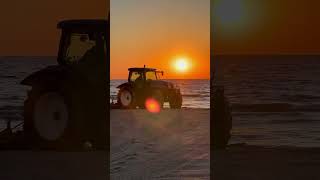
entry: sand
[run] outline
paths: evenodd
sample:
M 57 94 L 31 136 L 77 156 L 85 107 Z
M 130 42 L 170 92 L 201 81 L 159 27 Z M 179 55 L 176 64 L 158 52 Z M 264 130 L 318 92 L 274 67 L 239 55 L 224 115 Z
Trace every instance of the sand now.
M 209 179 L 210 175 L 209 128 L 209 110 L 194 109 L 172 110 L 167 109 L 159 114 L 152 114 L 142 110 L 111 110 L 110 134 L 111 142 L 111 148 L 110 173 L 111 179 Z M 253 180 L 271 180 L 320 179 L 320 148 L 269 147 L 242 145 L 230 145 L 227 150 L 214 151 L 211 155 L 215 159 L 211 163 L 214 170 L 212 178 L 216 180 L 234 180 L 238 179 Z M 29 180 L 51 179 L 104 180 L 108 178 L 107 159 L 107 153 L 102 151 L 84 152 L 27 151 L 0 151 L 0 179 L 22 179 Z
M 158 114 L 152 114 L 143 110 L 111 110 L 111 121 L 110 125 L 111 129 L 111 170 L 111 179 L 204 179 L 209 179 L 210 171 L 210 165 L 209 110 L 202 109 L 195 109 L 173 110 L 167 109 Z
M 166 110 L 158 115 L 153 115 L 141 110 L 130 110 L 132 111 L 114 110 L 111 111 L 111 174 L 112 179 L 209 179 L 210 174 L 209 131 L 209 110 L 187 109 L 189 110 Z M 214 157 L 211 163 L 214 170 L 212 176 L 214 180 L 271 180 L 320 179 L 320 148 L 273 147 L 268 147 L 244 145 L 231 145 L 225 150 L 214 151 L 211 155 Z
M 78 180 L 105 180 L 108 174 L 106 170 L 107 166 L 107 152 L 65 152 L 43 151 L 1 151 L 0 154 L 0 179 L 3 180 L 19 179 L 28 180 L 57 180 L 55 179 L 64 180 L 64 179 L 69 180 L 75 179 Z
M 111 148 L 110 173 L 111 179 L 193 179 L 196 177 L 202 179 L 209 179 L 209 128 L 208 124 L 209 120 L 209 110 L 168 110 L 163 111 L 159 114 L 152 114 L 143 110 L 111 110 L 110 134 L 111 142 Z M 65 180 L 76 179 L 104 180 L 108 178 L 107 160 L 107 153 L 98 151 L 88 152 L 67 152 L 45 151 L 22 151 L 0 151 L 0 179 L 23 179 L 27 180 L 58 179 Z
M 215 180 L 235 180 L 239 179 L 250 180 L 297 180 L 306 179 L 311 180 L 320 179 L 320 148 L 307 148 L 285 147 L 263 147 L 244 145 L 239 145 L 237 146 L 230 146 L 227 150 L 221 151 L 217 151 L 213 153 L 214 162 L 212 162 L 214 171 L 213 176 Z

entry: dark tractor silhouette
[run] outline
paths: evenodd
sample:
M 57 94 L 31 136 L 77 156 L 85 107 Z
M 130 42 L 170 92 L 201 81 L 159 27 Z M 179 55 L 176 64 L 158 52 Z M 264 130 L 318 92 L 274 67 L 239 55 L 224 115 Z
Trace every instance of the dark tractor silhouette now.
M 211 139 L 211 144 L 213 147 L 213 149 L 224 149 L 226 148 L 231 137 L 232 123 L 232 111 L 228 100 L 225 96 L 225 94 L 224 87 L 220 84 L 215 81 L 213 76 L 211 79 L 211 112 L 210 114 L 211 122 L 210 126 L 212 134 Z
M 223 149 L 227 146 L 231 136 L 232 122 L 232 118 L 231 109 L 228 101 L 224 95 L 224 88 L 220 87 L 214 90 L 213 101 L 213 107 L 211 115 L 211 117 L 213 120 L 213 130 L 212 128 L 213 134 L 213 148 L 216 149 Z
M 107 20 L 67 20 L 59 23 L 58 28 L 62 30 L 58 58 L 57 56 L 58 65 L 50 66 L 32 74 L 23 80 L 21 83 L 32 87 L 24 104 L 24 122 L 23 129 L 25 137 L 31 142 L 28 143 L 49 147 L 76 145 L 90 144 L 97 148 L 106 148 L 108 135 L 107 130 L 106 109 L 108 109 L 106 104 L 108 91 L 107 86 L 107 61 L 109 58 L 109 24 Z
M 182 96 L 179 88 L 172 83 L 160 80 L 160 74 L 163 75 L 163 71 L 158 71 L 153 68 L 149 68 L 143 67 L 145 68 L 129 68 L 128 82 L 124 83 L 117 87 L 120 89 L 117 96 L 119 106 L 126 109 L 139 107 L 140 108 L 145 108 L 145 103 L 148 98 L 153 98 L 159 103 L 160 107 L 163 107 L 164 102 L 169 102 L 170 108 L 175 109 L 180 109 L 182 105 Z

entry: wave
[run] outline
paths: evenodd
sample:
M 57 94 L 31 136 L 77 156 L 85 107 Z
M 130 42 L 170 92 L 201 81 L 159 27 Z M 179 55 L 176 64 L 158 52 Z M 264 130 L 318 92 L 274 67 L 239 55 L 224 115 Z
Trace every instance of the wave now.
M 278 119 L 274 120 L 271 120 L 267 122 L 273 124 L 287 124 L 298 123 L 296 124 L 301 123 L 311 123 L 315 122 L 315 123 L 319 122 L 319 120 L 311 119 L 284 119 L 286 120 L 282 119 L 280 120 Z
M 291 96 L 287 95 L 282 95 L 282 97 L 287 99 L 291 101 L 300 101 L 311 100 L 320 99 L 320 96 L 316 95 L 299 94 L 298 94 L 296 95 Z
M 14 79 L 18 77 L 14 75 L 13 75 L 0 75 L 0 78 L 9 79 Z
M 23 106 L 16 106 L 6 105 L 4 106 L 0 106 L 0 111 L 13 111 L 11 110 L 15 111 L 14 110 L 20 111 L 23 110 Z
M 183 97 L 209 97 L 209 93 L 208 95 L 198 94 L 182 94 Z
M 306 105 L 300 106 L 287 103 L 279 103 L 259 104 L 239 104 L 235 103 L 231 105 L 234 112 L 320 112 L 320 105 L 314 105 L 316 104 L 310 105 Z

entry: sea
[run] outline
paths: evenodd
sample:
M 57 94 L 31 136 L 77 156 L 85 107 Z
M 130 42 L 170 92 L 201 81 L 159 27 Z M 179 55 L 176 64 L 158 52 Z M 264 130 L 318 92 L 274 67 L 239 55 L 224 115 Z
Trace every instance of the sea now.
M 214 62 L 215 76 L 219 85 L 224 85 L 226 95 L 230 102 L 233 111 L 233 126 L 231 143 L 244 143 L 252 145 L 275 146 L 320 147 L 320 56 L 292 55 L 262 56 L 243 56 L 217 56 L 213 57 Z M 30 74 L 47 66 L 56 64 L 56 57 L 0 57 L 0 129 L 5 127 L 6 121 L 11 120 L 15 125 L 22 121 L 23 102 L 26 97 L 26 91 L 31 88 L 19 84 L 21 80 Z M 180 87 L 183 97 L 183 108 L 199 108 L 208 109 L 210 106 L 210 87 L 209 80 L 166 80 L 176 84 Z M 127 80 L 110 80 L 110 97 L 116 96 L 117 91 L 116 87 Z
M 294 146 L 311 147 L 320 146 L 320 56 L 310 55 L 244 56 L 235 56 L 213 56 L 215 76 L 218 83 L 224 85 L 226 95 L 231 103 L 233 111 L 233 127 L 231 143 L 245 143 L 254 145 L 281 146 Z

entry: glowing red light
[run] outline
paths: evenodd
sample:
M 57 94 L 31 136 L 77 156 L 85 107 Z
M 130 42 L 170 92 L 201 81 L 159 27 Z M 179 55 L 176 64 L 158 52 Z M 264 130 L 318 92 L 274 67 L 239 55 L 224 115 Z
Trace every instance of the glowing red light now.
M 146 100 L 145 105 L 146 108 L 149 112 L 154 113 L 159 113 L 161 109 L 159 103 L 157 102 L 158 101 L 152 98 L 150 98 Z

